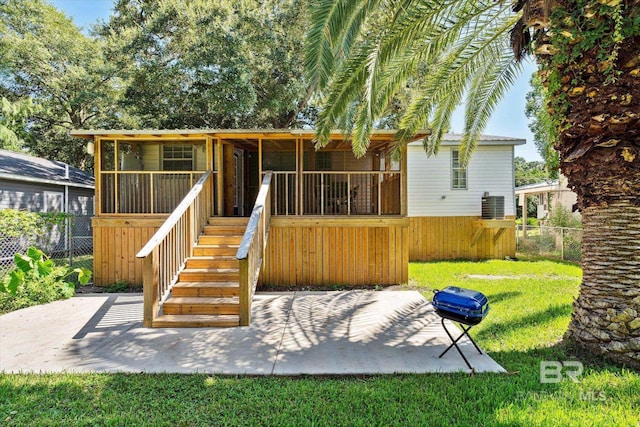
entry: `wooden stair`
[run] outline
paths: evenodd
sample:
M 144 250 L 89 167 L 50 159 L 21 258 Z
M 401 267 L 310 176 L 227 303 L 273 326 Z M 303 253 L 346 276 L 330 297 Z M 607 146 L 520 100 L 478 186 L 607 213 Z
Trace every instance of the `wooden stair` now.
M 162 314 L 153 321 L 153 327 L 230 327 L 239 326 L 239 263 L 235 256 L 248 222 L 248 218 L 211 217 L 193 250 L 193 256 L 187 259 L 185 267 L 179 274 L 178 282 L 173 286 L 170 297 L 162 304 Z

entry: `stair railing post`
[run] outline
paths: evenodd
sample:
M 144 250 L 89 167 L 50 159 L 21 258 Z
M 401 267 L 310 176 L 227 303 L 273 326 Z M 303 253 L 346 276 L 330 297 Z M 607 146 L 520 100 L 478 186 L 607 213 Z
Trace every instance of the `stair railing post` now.
M 158 248 L 156 247 L 143 261 L 143 327 L 151 327 L 158 311 L 158 303 L 159 299 L 158 290 Z
M 250 323 L 250 283 L 250 276 L 248 258 L 239 259 L 239 326 L 248 326 Z

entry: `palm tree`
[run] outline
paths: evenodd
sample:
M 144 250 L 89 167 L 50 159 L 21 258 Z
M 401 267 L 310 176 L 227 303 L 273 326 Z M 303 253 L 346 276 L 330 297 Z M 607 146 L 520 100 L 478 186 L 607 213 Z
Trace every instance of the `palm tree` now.
M 578 205 L 583 215 L 583 279 L 566 337 L 584 348 L 625 364 L 640 366 L 640 30 L 640 0 L 518 0 L 514 2 L 485 0 L 317 0 L 310 2 L 311 21 L 307 35 L 306 67 L 311 84 L 317 89 L 322 107 L 317 123 L 317 145 L 326 143 L 329 132 L 337 126 L 352 133 L 355 154 L 366 152 L 369 134 L 397 92 L 420 83 L 400 121 L 397 144 L 405 143 L 421 127 L 430 126 L 433 135 L 424 141 L 428 153 L 435 153 L 455 107 L 463 101 L 467 107 L 461 153 L 467 161 L 498 100 L 506 93 L 520 70 L 520 60 L 531 53 L 538 62 L 540 78 L 550 94 L 548 105 L 557 133 L 561 170 L 578 196 Z

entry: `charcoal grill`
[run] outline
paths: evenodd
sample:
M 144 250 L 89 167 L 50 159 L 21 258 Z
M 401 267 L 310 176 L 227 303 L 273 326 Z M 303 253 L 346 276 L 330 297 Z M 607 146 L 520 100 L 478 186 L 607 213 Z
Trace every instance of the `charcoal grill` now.
M 439 356 L 440 359 L 454 346 L 465 362 L 469 369 L 473 370 L 473 368 L 464 354 L 458 345 L 459 340 L 465 336 L 469 339 L 479 353 L 483 353 L 468 333 L 471 328 L 481 322 L 487 314 L 489 310 L 489 304 L 485 295 L 477 291 L 451 286 L 439 291 L 436 289 L 432 302 L 436 312 L 441 318 L 441 325 L 452 342 Z M 463 332 L 456 339 L 447 328 L 445 322 L 446 319 L 450 320 L 459 324 Z

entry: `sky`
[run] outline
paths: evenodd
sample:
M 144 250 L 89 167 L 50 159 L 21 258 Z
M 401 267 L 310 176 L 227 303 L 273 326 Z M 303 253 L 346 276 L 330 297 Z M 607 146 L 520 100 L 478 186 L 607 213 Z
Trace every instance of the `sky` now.
M 512 89 L 498 105 L 485 131 L 486 134 L 526 139 L 527 144 L 515 147 L 515 155 L 523 157 L 528 161 L 540 161 L 541 157 L 537 152 L 533 140 L 533 136 L 528 127 L 528 120 L 525 115 L 525 98 L 530 89 L 529 80 L 536 67 L 533 61 L 524 63 L 524 70 Z M 85 33 L 99 20 L 107 21 L 112 10 L 113 0 L 49 0 L 53 5 L 73 19 L 74 23 L 83 29 Z M 452 120 L 451 132 L 459 133 L 463 130 L 464 122 L 463 108 L 459 108 L 455 113 Z

